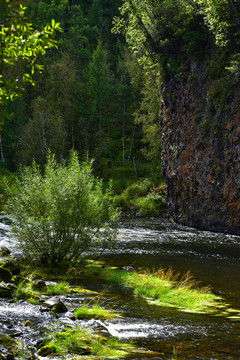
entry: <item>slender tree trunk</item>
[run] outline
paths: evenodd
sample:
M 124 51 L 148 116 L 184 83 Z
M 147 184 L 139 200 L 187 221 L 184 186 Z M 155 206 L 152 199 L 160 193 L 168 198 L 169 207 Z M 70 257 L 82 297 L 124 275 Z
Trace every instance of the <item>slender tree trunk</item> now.
M 41 143 L 42 141 L 41 145 L 42 155 L 44 156 L 47 150 L 47 142 L 46 138 L 45 129 L 46 120 L 44 110 L 43 113 L 40 113 L 42 132 L 42 136 Z
M 72 137 L 72 149 L 75 150 L 75 146 L 74 137 L 74 133 L 73 124 L 72 126 L 72 135 L 71 133 Z
M 134 141 L 136 128 L 136 124 L 134 124 L 134 126 L 132 138 L 130 148 L 128 158 L 128 162 L 130 160 L 132 152 Z
M 133 157 L 133 161 L 135 172 L 137 178 L 138 176 L 137 166 L 136 162 L 135 157 Z
M 1 159 L 4 164 L 5 161 L 3 151 L 2 141 L 1 134 L 0 136 L 0 149 Z
M 110 137 L 110 130 L 108 125 L 108 144 L 109 158 L 109 167 L 112 168 L 112 163 L 113 163 L 112 161 L 111 148 L 110 144 L 111 146 Z
M 85 149 L 88 154 L 89 151 L 89 144 L 88 140 L 89 136 L 89 120 L 87 123 L 85 137 Z
M 122 129 L 122 140 L 123 156 L 123 163 L 125 160 L 125 120 L 126 110 L 126 106 L 124 102 L 123 109 L 123 114 Z

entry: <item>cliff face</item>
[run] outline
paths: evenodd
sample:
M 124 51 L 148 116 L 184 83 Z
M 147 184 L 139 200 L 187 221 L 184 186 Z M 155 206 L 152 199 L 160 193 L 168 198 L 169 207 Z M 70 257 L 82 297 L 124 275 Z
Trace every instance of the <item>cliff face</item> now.
M 163 84 L 162 91 L 160 118 L 163 169 L 167 185 L 167 193 L 170 210 L 175 221 L 182 224 L 208 230 L 224 232 L 240 235 L 240 85 L 238 73 L 231 74 L 219 80 L 212 80 L 202 64 L 193 63 L 190 71 L 182 72 L 172 80 Z

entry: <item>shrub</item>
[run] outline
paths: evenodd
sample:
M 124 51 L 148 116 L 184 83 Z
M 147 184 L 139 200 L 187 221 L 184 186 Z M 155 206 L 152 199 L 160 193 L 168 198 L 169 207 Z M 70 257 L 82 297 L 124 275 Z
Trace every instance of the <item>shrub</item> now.
M 5 169 L 0 169 L 0 214 L 3 210 L 4 206 L 6 203 L 9 196 L 10 196 L 11 190 L 14 186 L 16 179 L 15 180 L 15 175 L 11 173 Z
M 54 263 L 66 257 L 73 259 L 79 258 L 83 252 L 95 248 L 104 249 L 111 246 L 116 237 L 118 218 L 118 213 L 110 193 L 110 188 L 103 192 L 101 181 L 95 178 L 92 173 L 92 163 L 88 161 L 80 164 L 76 153 L 72 152 L 68 163 L 58 164 L 53 155 L 49 153 L 43 175 L 38 164 L 33 163 L 32 167 L 23 167 L 20 172 L 20 177 L 13 196 L 9 200 L 5 211 L 12 216 L 12 231 L 18 237 L 20 246 L 26 253 L 30 254 L 42 262 Z

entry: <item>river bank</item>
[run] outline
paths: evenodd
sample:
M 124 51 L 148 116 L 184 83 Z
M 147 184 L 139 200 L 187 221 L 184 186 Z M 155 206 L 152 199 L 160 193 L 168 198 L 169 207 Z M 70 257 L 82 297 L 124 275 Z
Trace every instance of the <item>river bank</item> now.
M 50 307 L 30 304 L 24 300 L 20 300 L 13 304 L 3 298 L 0 302 L 0 321 L 4 333 L 14 337 L 18 341 L 28 348 L 33 348 L 46 330 L 60 329 L 66 326 L 76 326 L 84 323 L 94 328 L 118 338 L 120 342 L 124 339 L 129 343 L 134 342 L 136 349 L 123 358 L 142 359 L 222 359 L 239 359 L 239 345 L 240 323 L 236 317 L 236 313 L 220 316 L 201 314 L 197 315 L 180 311 L 175 308 L 151 304 L 141 297 L 135 296 L 130 288 L 115 283 L 110 286 L 108 282 L 95 274 L 89 278 L 79 274 L 74 285 L 91 291 L 66 295 L 53 295 L 48 297 L 64 303 L 68 311 L 59 314 L 58 320 L 52 313 Z M 120 230 L 116 247 L 103 256 L 106 265 L 131 270 L 130 266 L 134 269 L 157 269 L 172 266 L 174 270 L 183 274 L 190 269 L 196 280 L 200 282 L 201 287 L 208 285 L 212 287 L 211 292 L 222 297 L 229 307 L 240 311 L 239 275 L 240 271 L 238 260 L 239 238 L 237 237 L 198 231 L 194 229 L 182 227 L 169 223 L 167 219 L 138 219 L 124 220 Z M 96 300 L 101 307 L 121 314 L 121 317 L 108 320 L 99 320 L 105 325 L 101 328 L 98 319 L 82 320 L 78 319 L 73 320 L 74 310 L 81 304 L 89 303 L 93 305 Z M 10 238 L 6 239 L 7 224 L 1 229 L 0 245 L 8 243 L 13 256 L 17 255 L 16 246 L 16 240 Z M 33 326 L 26 326 L 29 320 Z

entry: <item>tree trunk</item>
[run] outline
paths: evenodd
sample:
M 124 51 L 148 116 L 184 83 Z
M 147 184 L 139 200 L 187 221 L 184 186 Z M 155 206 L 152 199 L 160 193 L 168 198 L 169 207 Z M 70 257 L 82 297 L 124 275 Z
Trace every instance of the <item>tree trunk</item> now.
M 112 157 L 111 153 L 110 140 L 110 130 L 108 125 L 108 144 L 109 158 L 109 163 L 108 165 L 111 169 L 112 167 Z
M 124 102 L 123 109 L 123 114 L 122 129 L 122 140 L 123 156 L 123 163 L 125 160 L 125 120 L 126 110 L 126 106 Z
M 132 152 L 133 146 L 135 135 L 136 128 L 136 124 L 134 124 L 134 126 L 132 138 L 130 148 L 128 158 L 128 162 L 130 160 Z
M 5 161 L 3 151 L 3 149 L 1 135 L 0 136 L 0 149 L 1 159 L 4 164 Z

